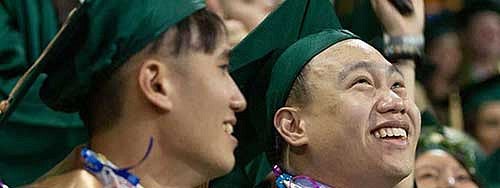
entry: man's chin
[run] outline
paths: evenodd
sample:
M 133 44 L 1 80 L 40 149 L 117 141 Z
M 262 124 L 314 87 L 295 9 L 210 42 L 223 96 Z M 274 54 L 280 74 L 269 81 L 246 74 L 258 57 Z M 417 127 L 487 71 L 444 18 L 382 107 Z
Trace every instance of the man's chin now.
M 386 174 L 388 177 L 392 177 L 395 179 L 400 179 L 397 181 L 400 181 L 405 178 L 412 173 L 412 172 L 414 161 L 410 159 L 405 159 L 399 160 L 396 159 L 392 160 L 386 160 L 384 165 L 383 170 Z
M 235 160 L 234 155 L 231 154 L 230 156 L 225 156 L 218 159 L 217 158 L 217 162 L 211 173 L 212 178 L 214 178 L 226 175 L 227 174 L 234 168 L 235 164 Z

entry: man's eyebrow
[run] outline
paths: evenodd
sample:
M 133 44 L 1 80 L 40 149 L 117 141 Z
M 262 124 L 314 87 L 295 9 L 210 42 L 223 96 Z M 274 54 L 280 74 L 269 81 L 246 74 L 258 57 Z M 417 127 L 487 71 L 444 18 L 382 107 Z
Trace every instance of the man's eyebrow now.
M 439 168 L 433 165 L 428 164 L 424 164 L 424 165 L 419 166 L 419 168 L 423 168 L 430 169 L 434 170 L 439 171 Z
M 342 70 L 341 71 L 339 74 L 339 80 L 343 80 L 347 77 L 349 73 L 359 69 L 374 69 L 374 65 L 375 64 L 364 61 L 359 61 L 361 62 L 357 62 L 354 64 L 352 64 Z
M 352 64 L 342 70 L 339 74 L 339 80 L 345 80 L 349 73 L 359 69 L 366 69 L 370 72 L 374 72 L 376 68 L 381 67 L 382 67 L 387 70 L 385 71 L 387 75 L 391 75 L 395 73 L 397 73 L 403 77 L 404 79 L 404 77 L 401 71 L 395 66 L 394 65 L 386 66 L 365 61 L 361 61 L 354 64 Z
M 397 73 L 402 77 L 404 78 L 404 76 L 402 72 L 400 71 L 398 67 L 392 64 L 393 65 L 389 66 L 389 68 L 387 72 L 387 75 L 391 75 L 395 73 Z

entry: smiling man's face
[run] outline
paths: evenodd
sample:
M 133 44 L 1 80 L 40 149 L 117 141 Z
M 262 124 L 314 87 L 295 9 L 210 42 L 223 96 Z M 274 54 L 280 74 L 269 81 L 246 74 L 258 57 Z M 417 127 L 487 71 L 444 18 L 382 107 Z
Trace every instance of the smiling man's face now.
M 364 182 L 368 185 L 377 185 L 377 179 L 386 179 L 390 177 L 396 180 L 410 174 L 413 168 L 416 146 L 420 129 L 420 116 L 417 107 L 406 91 L 404 78 L 397 68 L 386 61 L 380 53 L 366 43 L 356 39 L 352 39 L 335 44 L 312 59 L 304 73 L 304 77 L 310 100 L 299 112 L 307 124 L 306 133 L 309 140 L 307 148 L 313 160 L 307 161 L 317 167 L 319 173 L 324 172 L 320 181 L 331 182 L 325 177 L 334 176 L 357 177 L 358 181 L 369 178 L 375 182 Z

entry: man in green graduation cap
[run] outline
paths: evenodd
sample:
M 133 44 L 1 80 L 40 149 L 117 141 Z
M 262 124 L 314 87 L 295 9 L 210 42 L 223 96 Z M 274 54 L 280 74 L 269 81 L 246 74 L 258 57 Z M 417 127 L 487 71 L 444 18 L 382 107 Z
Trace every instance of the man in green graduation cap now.
M 500 178 L 499 174 L 500 170 L 500 93 L 500 77 L 498 75 L 484 81 L 465 88 L 461 91 L 462 103 L 462 107 L 465 125 L 465 131 L 467 132 L 476 138 L 487 156 L 486 161 L 480 163 L 479 171 L 480 175 L 484 176 L 487 185 L 493 187 L 500 185 Z
M 415 169 L 415 184 L 419 187 L 433 188 L 438 187 L 449 187 L 472 188 L 480 187 L 481 183 L 477 175 L 477 160 L 482 154 L 479 146 L 474 139 L 460 131 L 440 125 L 431 125 L 426 127 L 423 126 L 418 145 Z
M 246 102 L 228 72 L 228 47 L 225 28 L 220 18 L 205 9 L 205 3 L 200 0 L 130 0 L 125 2 L 120 0 L 87 0 L 75 11 L 39 60 L 22 79 L 0 109 L 5 115 L 13 110 L 38 74 L 44 72 L 48 75 L 40 91 L 41 98 L 52 109 L 65 112 L 79 112 L 81 118 L 89 130 L 90 140 L 88 146 L 78 148 L 63 161 L 36 182 L 30 187 L 194 187 L 208 180 L 229 172 L 234 165 L 233 151 L 238 141 L 231 135 L 236 119 L 234 113 L 245 109 Z
M 391 64 L 375 49 L 350 32 L 341 29 L 329 0 L 288 0 L 272 13 L 233 50 L 231 61 L 231 72 L 248 101 L 248 109 L 240 115 L 236 134 L 240 141 L 240 145 L 237 150 L 237 167 L 230 175 L 213 183 L 214 187 L 231 187 L 237 184 L 241 187 L 264 187 L 272 169 L 274 176 L 274 185 L 280 188 L 291 187 L 392 187 L 412 172 L 416 146 L 420 129 L 420 116 L 413 99 L 413 61 L 409 60 L 415 51 L 407 49 L 407 55 L 395 48 L 386 54 L 393 58 L 396 64 Z M 412 1 L 415 10 L 410 16 L 401 16 L 388 1 L 371 1 L 387 32 L 389 44 L 412 47 L 406 36 L 422 34 L 423 24 L 423 1 Z
M 478 140 L 486 154 L 488 155 L 492 154 L 495 150 L 500 148 L 500 76 L 495 76 L 485 81 L 468 86 L 461 91 L 462 103 L 462 108 L 464 116 L 465 130 L 472 135 Z

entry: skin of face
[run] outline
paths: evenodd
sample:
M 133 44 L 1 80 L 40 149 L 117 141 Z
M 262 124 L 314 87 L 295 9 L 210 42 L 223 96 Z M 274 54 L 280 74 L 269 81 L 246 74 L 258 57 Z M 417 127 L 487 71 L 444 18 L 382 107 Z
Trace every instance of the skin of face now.
M 420 130 L 420 117 L 418 109 L 407 93 L 404 84 L 404 79 L 401 74 L 396 68 L 383 58 L 381 54 L 372 47 L 360 40 L 350 39 L 338 43 L 325 50 L 311 60 L 305 73 L 306 87 L 311 96 L 307 105 L 298 111 L 299 116 L 304 125 L 304 133 L 308 141 L 301 146 L 307 148 L 301 153 L 294 153 L 291 158 L 292 168 L 321 181 L 337 187 L 389 187 L 395 185 L 412 172 L 417 141 Z M 404 126 L 408 135 L 407 139 L 394 141 L 383 140 L 374 136 L 374 131 L 379 129 L 381 125 L 389 127 Z
M 176 158 L 181 160 L 195 169 L 199 169 L 201 174 L 206 174 L 210 177 L 216 177 L 228 173 L 234 165 L 235 161 L 233 152 L 237 144 L 236 138 L 232 136 L 227 126 L 234 126 L 236 122 L 235 112 L 243 111 L 246 107 L 246 101 L 228 72 L 228 57 L 229 47 L 226 41 L 222 41 L 217 47 L 213 53 L 206 53 L 194 51 L 186 55 L 182 55 L 175 59 L 176 62 L 168 62 L 167 66 L 176 66 L 168 73 L 172 76 L 166 76 L 169 80 L 167 86 L 171 103 L 171 108 L 164 120 L 169 124 L 159 127 L 160 143 L 165 149 L 165 153 L 171 154 Z
M 431 150 L 424 153 L 417 157 L 416 161 L 415 176 L 415 180 L 418 187 L 435 188 L 447 187 L 452 188 L 477 188 L 478 186 L 472 181 L 471 177 L 465 169 L 454 157 L 447 153 L 441 150 Z
M 478 112 L 478 116 L 475 129 L 476 129 L 476 136 L 480 144 L 486 153 L 489 154 L 493 153 L 496 149 L 500 148 L 500 101 L 493 102 L 489 102 L 482 105 L 481 106 Z

